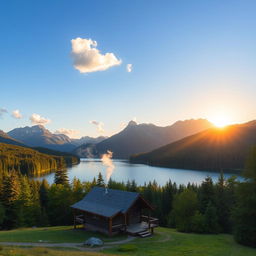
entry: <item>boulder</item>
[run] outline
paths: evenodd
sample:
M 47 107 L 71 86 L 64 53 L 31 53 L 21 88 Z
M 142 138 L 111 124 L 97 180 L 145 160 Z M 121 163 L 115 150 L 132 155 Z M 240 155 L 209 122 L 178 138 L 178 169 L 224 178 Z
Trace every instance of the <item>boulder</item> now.
M 104 244 L 102 240 L 98 238 L 94 237 L 92 237 L 88 239 L 84 242 L 84 245 L 93 247 L 94 246 L 102 246 Z

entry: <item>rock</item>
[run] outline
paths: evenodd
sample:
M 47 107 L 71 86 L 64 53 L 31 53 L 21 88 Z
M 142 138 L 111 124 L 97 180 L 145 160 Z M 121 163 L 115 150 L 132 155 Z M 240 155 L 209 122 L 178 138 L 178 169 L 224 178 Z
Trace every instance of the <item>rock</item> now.
M 102 240 L 98 238 L 94 237 L 90 237 L 92 238 L 87 239 L 84 244 L 84 245 L 93 247 L 94 246 L 102 246 L 104 244 Z

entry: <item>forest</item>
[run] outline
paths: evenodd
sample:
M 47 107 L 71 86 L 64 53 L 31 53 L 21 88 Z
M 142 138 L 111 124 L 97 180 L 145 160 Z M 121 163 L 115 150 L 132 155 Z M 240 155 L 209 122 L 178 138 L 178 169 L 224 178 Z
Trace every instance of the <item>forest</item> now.
M 33 149 L 31 148 L 12 145 L 8 144 L 0 143 L 0 171 L 5 172 L 13 170 L 17 172 L 22 174 L 26 174 L 30 176 L 33 175 L 39 175 L 59 169 L 70 165 L 79 163 L 79 158 L 73 155 L 56 151 L 46 149 L 42 148 L 37 148 Z
M 165 186 L 160 186 L 154 181 L 139 187 L 135 181 L 124 183 L 116 182 L 112 180 L 108 183 L 109 188 L 120 189 L 130 191 L 136 191 L 140 193 L 156 207 L 154 215 L 158 217 L 162 226 L 175 228 L 179 231 L 183 232 L 208 233 L 233 233 L 236 241 L 245 245 L 256 247 L 256 227 L 255 223 L 256 217 L 256 148 L 254 148 L 251 153 L 243 173 L 245 179 L 244 182 L 238 182 L 235 177 L 226 180 L 221 173 L 217 183 L 213 183 L 212 179 L 208 177 L 199 185 L 191 184 L 178 186 L 170 181 L 167 182 Z M 82 199 L 93 186 L 105 186 L 101 173 L 91 182 L 87 181 L 83 182 L 77 179 L 69 181 L 65 169 L 59 169 L 55 174 L 55 182 L 51 185 L 45 180 L 40 181 L 28 178 L 28 176 L 14 170 L 8 171 L 1 171 L 0 180 L 0 223 L 2 229 L 10 229 L 20 227 L 43 226 L 66 225 L 72 224 L 73 220 L 73 215 L 70 205 L 77 201 Z

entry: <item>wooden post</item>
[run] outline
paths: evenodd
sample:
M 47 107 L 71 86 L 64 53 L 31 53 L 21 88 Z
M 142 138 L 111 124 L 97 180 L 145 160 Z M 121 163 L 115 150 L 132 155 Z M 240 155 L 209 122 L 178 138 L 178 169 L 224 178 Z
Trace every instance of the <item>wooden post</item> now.
M 109 235 L 112 236 L 112 218 L 109 218 Z
M 74 229 L 76 229 L 76 210 L 73 211 L 74 219 Z
M 148 218 L 148 227 L 150 230 L 150 213 L 149 211 Z
M 127 229 L 127 214 L 125 212 L 124 216 L 125 226 L 125 233 Z

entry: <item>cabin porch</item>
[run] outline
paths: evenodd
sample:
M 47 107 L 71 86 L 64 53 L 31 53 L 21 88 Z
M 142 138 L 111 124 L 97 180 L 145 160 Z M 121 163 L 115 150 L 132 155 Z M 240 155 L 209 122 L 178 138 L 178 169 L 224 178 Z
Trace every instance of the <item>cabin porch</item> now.
M 106 218 L 106 224 L 108 225 L 100 226 L 98 223 L 99 219 L 97 219 L 97 223 L 93 223 L 90 221 L 86 221 L 85 215 L 84 214 L 82 215 L 74 215 L 74 226 L 75 230 L 77 224 L 81 224 L 85 227 L 83 228 L 93 231 L 98 231 L 109 235 L 113 235 L 121 232 L 129 234 L 129 235 L 145 237 L 153 234 L 154 232 L 154 228 L 158 227 L 159 226 L 158 222 L 159 222 L 157 218 L 155 218 L 148 216 L 142 215 L 140 218 L 140 222 L 136 223 L 126 224 L 125 223 L 117 224 L 113 223 L 111 218 Z
M 159 226 L 158 222 L 159 222 L 157 218 L 154 218 L 146 216 L 141 216 L 142 221 L 138 223 L 128 225 L 126 228 L 126 233 L 134 236 L 139 235 L 143 237 L 143 234 L 147 232 L 148 232 L 151 234 L 155 233 L 154 232 L 154 228 L 158 227 Z

